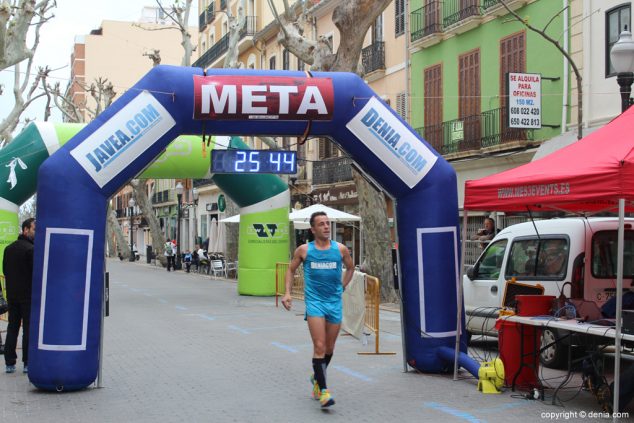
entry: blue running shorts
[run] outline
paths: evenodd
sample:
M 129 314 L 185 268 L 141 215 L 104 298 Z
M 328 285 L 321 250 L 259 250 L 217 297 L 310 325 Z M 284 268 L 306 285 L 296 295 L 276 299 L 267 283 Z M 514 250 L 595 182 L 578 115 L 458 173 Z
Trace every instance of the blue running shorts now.
M 334 324 L 340 324 L 342 320 L 342 302 L 340 301 L 333 302 L 311 301 L 306 301 L 306 307 L 305 320 L 309 317 L 324 317 L 327 322 Z

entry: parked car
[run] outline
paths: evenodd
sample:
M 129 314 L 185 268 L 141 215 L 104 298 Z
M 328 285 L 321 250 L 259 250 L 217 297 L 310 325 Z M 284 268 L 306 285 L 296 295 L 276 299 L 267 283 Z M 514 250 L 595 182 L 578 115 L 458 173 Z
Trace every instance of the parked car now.
M 464 301 L 467 318 L 467 329 L 469 333 L 496 336 L 495 321 L 502 306 L 506 283 L 514 277 L 519 283 L 544 286 L 544 294 L 558 297 L 563 293 L 567 298 L 583 299 L 600 307 L 616 293 L 617 233 L 618 219 L 610 217 L 598 218 L 574 217 L 528 222 L 510 226 L 502 230 L 494 237 L 473 266 L 469 267 L 463 278 Z M 626 219 L 624 255 L 624 289 L 630 289 L 634 276 L 634 219 Z M 563 342 L 558 342 L 542 352 L 541 363 L 548 367 L 559 367 L 564 362 L 567 352 Z M 542 346 L 562 338 L 569 339 L 563 332 L 555 329 L 544 329 L 542 337 Z

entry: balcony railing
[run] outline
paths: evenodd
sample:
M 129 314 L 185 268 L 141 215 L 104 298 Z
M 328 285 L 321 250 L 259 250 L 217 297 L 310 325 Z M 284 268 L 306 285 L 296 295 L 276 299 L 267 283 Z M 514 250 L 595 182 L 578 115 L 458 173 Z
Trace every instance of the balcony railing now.
M 385 69 L 385 59 L 384 42 L 376 42 L 371 45 L 362 49 L 362 61 L 365 72 L 368 73 L 381 69 Z
M 497 5 L 500 4 L 500 0 L 482 0 L 482 6 L 484 9 L 488 9 L 489 8 Z
M 208 22 L 206 19 L 206 12 L 203 12 L 203 13 L 199 15 L 199 31 L 203 31 L 206 26 L 206 25 Z
M 152 197 L 152 204 L 158 204 L 162 203 L 169 202 L 173 199 L 171 198 L 170 197 L 170 190 L 163 190 L 165 191 L 160 191 L 153 194 Z
M 340 182 L 352 181 L 352 159 L 348 158 L 330 158 L 322 161 L 313 163 L 313 185 L 330 184 Z
M 207 179 L 193 179 L 192 182 L 192 186 L 196 188 L 203 186 L 213 185 L 214 183 L 211 178 Z
M 534 140 L 534 131 L 508 127 L 506 109 L 498 108 L 483 112 L 481 115 L 475 115 L 443 122 L 436 125 L 431 125 L 416 129 L 422 137 L 430 143 L 435 150 L 444 155 L 482 149 L 488 147 L 519 141 Z
M 443 15 L 443 23 L 445 28 L 473 16 L 480 16 L 482 13 L 482 9 L 480 6 L 480 0 L 447 0 L 444 2 Z
M 411 13 L 411 19 L 410 23 L 411 27 L 411 41 L 415 41 L 429 35 L 442 32 L 443 28 L 441 16 L 441 1 L 432 1 L 420 9 L 418 9 Z
M 220 57 L 227 52 L 229 44 L 229 33 L 226 33 L 219 41 L 214 44 L 198 59 L 194 62 L 192 66 L 206 68 Z M 240 33 L 240 40 L 246 36 L 253 36 L 256 32 L 257 26 L 256 28 L 257 16 L 247 16 L 245 25 Z

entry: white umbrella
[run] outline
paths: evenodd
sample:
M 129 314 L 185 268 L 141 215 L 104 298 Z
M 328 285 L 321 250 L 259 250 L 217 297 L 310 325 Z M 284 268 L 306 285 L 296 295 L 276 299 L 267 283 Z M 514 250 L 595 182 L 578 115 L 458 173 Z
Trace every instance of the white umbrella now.
M 336 209 L 320 204 L 316 204 L 311 206 L 297 210 L 293 210 L 289 215 L 289 219 L 295 223 L 308 223 L 312 214 L 319 211 L 324 211 L 331 222 L 355 222 L 362 221 L 360 217 Z
M 239 223 L 240 221 L 240 214 L 232 216 L 220 220 L 217 222 L 222 223 Z

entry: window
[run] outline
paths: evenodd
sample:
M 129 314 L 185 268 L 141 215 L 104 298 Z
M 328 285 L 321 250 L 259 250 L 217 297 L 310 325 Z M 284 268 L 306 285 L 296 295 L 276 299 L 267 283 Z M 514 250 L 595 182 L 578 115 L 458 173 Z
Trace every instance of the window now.
M 395 0 L 395 36 L 399 36 L 405 33 L 405 0 Z
M 284 48 L 283 53 L 283 60 L 282 69 L 285 70 L 289 70 L 290 68 L 290 55 L 288 50 Z
M 563 238 L 541 238 L 520 239 L 513 243 L 509 256 L 509 261 L 505 275 L 508 278 L 515 276 L 519 279 L 541 279 L 560 280 L 564 278 L 566 274 L 569 252 L 569 243 L 567 239 Z
M 507 101 L 508 97 L 506 79 L 507 81 L 507 74 L 511 72 L 517 72 L 521 73 L 526 72 L 526 36 L 525 31 L 508 36 L 500 41 L 500 105 L 501 109 L 500 114 L 501 141 L 518 140 L 526 139 L 526 131 L 521 129 L 508 128 L 508 124 Z
M 372 44 L 383 41 L 383 16 L 381 13 L 376 19 L 372 27 Z
M 463 141 L 475 146 L 475 141 L 480 141 L 480 115 L 481 111 L 480 106 L 481 101 L 480 94 L 480 51 L 477 49 L 459 56 L 459 117 L 462 121 L 463 127 Z
M 276 68 L 276 58 L 275 56 L 271 56 L 269 60 L 269 69 L 271 70 L 275 70 Z
M 490 244 L 483 254 L 479 262 L 476 264 L 477 268 L 477 279 L 491 279 L 496 280 L 500 275 L 505 252 L 507 245 L 507 239 L 503 239 L 491 244 Z
M 324 138 L 319 138 L 319 149 L 318 151 L 319 159 L 324 159 L 336 157 L 338 156 L 338 149 L 330 139 Z
M 442 150 L 443 140 L 442 115 L 443 103 L 442 80 L 442 65 L 438 64 L 425 69 L 424 74 L 424 132 L 423 136 L 432 146 L 438 150 Z
M 617 231 L 601 231 L 594 234 L 592 241 L 592 275 L 596 278 L 607 278 L 612 279 L 616 278 L 617 254 Z M 628 279 L 634 277 L 634 232 L 625 230 L 624 249 L 623 276 Z
M 297 66 L 297 70 L 302 71 L 306 70 L 305 69 L 305 64 L 302 60 L 298 58 Z
M 615 71 L 610 60 L 610 51 L 613 45 L 618 41 L 620 33 L 627 28 L 631 28 L 630 22 L 631 18 L 630 13 L 630 4 L 625 4 L 606 11 L 606 48 L 605 53 L 606 73 L 606 77 L 615 75 Z

